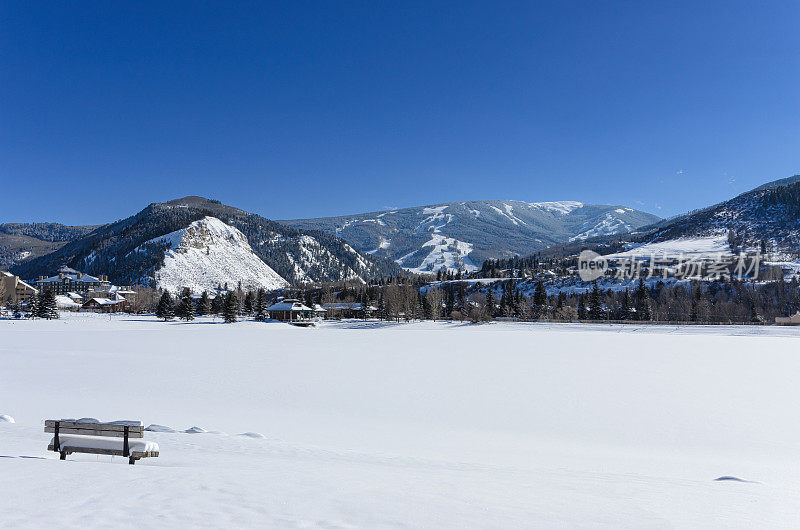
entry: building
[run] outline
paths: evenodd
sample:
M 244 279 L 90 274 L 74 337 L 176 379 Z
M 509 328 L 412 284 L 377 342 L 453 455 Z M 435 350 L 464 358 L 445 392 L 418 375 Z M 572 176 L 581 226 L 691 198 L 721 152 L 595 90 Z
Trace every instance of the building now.
M 85 312 L 108 313 L 114 313 L 130 311 L 130 305 L 127 300 L 121 297 L 117 297 L 117 299 L 99 298 L 91 298 L 88 300 L 81 306 L 80 311 Z
M 35 282 L 37 288 L 41 291 L 51 290 L 57 295 L 65 295 L 70 292 L 78 293 L 82 295 L 91 291 L 108 291 L 111 285 L 107 277 L 102 275 L 97 277 L 68 269 L 55 276 L 47 278 L 41 276 Z
M 267 308 L 270 318 L 282 321 L 290 322 L 307 321 L 311 319 L 314 315 L 314 310 L 302 304 L 299 300 L 293 299 L 284 299 L 272 305 Z
M 14 304 L 19 303 L 24 303 L 31 297 L 38 294 L 38 290 L 22 280 L 17 276 L 5 271 L 0 271 L 0 293 L 2 293 L 2 299 L 0 299 L 0 306 L 9 301 Z
M 788 317 L 775 317 L 775 323 L 781 325 L 800 325 L 800 310 L 794 314 Z
M 122 299 L 127 301 L 132 306 L 134 306 L 136 301 L 136 291 L 130 286 L 123 286 L 109 285 L 107 289 L 96 289 L 90 290 L 84 293 L 84 298 L 106 298 L 112 300 Z
M 326 303 L 322 304 L 322 308 L 326 311 L 326 318 L 332 319 L 349 318 L 368 318 L 374 315 L 378 308 L 369 305 L 365 306 L 359 302 L 337 302 L 335 303 Z
M 81 304 L 84 302 L 85 297 L 77 293 L 73 292 L 69 292 L 64 295 L 69 298 L 74 302 Z
M 67 295 L 56 295 L 55 297 L 57 309 L 59 310 L 74 311 L 79 311 L 82 306 L 82 302 L 78 302 L 74 300 L 74 299 Z

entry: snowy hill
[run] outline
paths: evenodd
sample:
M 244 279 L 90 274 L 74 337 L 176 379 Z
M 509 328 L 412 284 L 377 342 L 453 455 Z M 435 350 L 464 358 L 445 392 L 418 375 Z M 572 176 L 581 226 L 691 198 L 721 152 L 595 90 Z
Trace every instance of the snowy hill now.
M 0 269 L 11 267 L 25 260 L 35 258 L 53 252 L 70 241 L 83 236 L 94 230 L 98 226 L 68 226 L 57 223 L 5 223 L 0 225 Z
M 559 257 L 576 255 L 585 247 L 603 254 L 646 255 L 678 255 L 711 256 L 734 251 L 740 248 L 753 250 L 761 247 L 762 241 L 771 259 L 775 261 L 789 261 L 800 258 L 800 174 L 792 177 L 771 181 L 731 199 L 708 207 L 663 220 L 634 232 L 592 238 L 587 240 L 563 243 L 544 250 L 541 255 L 547 257 Z
M 240 281 L 244 289 L 260 289 L 273 290 L 287 286 L 288 282 L 282 278 L 255 254 L 243 234 L 238 230 L 213 217 L 206 217 L 190 224 L 187 228 L 176 231 L 149 242 L 163 245 L 166 248 L 163 263 L 153 276 L 158 287 L 177 292 L 186 286 L 194 292 L 210 291 L 219 286 L 234 288 Z
M 153 203 L 133 216 L 98 228 L 85 236 L 70 242 L 52 253 L 17 264 L 12 270 L 25 279 L 50 274 L 65 265 L 92 274 L 106 274 L 113 283 L 124 284 L 147 283 L 156 278 L 156 274 L 169 259 L 167 251 L 174 251 L 180 244 L 171 247 L 164 244 L 163 239 L 207 217 L 212 217 L 243 235 L 251 250 L 269 269 L 288 282 L 335 281 L 349 280 L 362 281 L 399 272 L 399 267 L 389 260 L 362 254 L 340 239 L 325 233 L 289 228 L 254 214 L 201 197 L 188 197 L 163 203 Z M 180 282 L 163 277 L 158 281 Z M 219 256 L 217 266 L 223 258 Z
M 763 245 L 771 261 L 790 261 L 800 258 L 800 175 L 765 184 L 724 202 L 658 223 L 635 235 L 623 235 L 616 241 L 610 239 L 600 243 L 617 251 L 624 250 L 623 254 L 630 255 L 681 253 L 699 256 L 712 256 L 741 249 L 758 249 Z
M 319 230 L 342 237 L 359 250 L 368 254 L 393 259 L 405 269 L 420 272 L 437 270 L 442 268 L 476 270 L 485 259 L 528 254 L 559 243 L 632 230 L 659 220 L 657 216 L 622 206 L 592 205 L 574 201 L 545 202 L 531 203 L 516 201 L 467 201 L 441 204 L 337 217 L 278 221 L 294 228 Z

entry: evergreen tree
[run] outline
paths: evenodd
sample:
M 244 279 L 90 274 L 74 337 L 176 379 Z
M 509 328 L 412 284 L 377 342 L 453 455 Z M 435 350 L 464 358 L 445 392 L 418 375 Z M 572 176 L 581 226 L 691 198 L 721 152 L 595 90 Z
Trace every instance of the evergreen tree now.
M 252 291 L 248 291 L 244 299 L 244 311 L 246 315 L 252 315 L 254 308 L 254 295 Z
M 230 291 L 226 296 L 224 301 L 223 308 L 223 318 L 226 323 L 231 323 L 236 322 L 237 319 L 238 301 L 234 293 Z
M 259 289 L 256 297 L 255 308 L 255 319 L 258 321 L 265 321 L 267 317 L 267 310 L 268 304 L 267 300 L 266 293 L 263 289 Z
M 194 313 L 195 309 L 191 296 L 184 296 L 181 301 L 176 310 L 176 314 L 181 320 L 190 321 L 194 319 Z
M 693 297 L 689 319 L 690 321 L 694 322 L 698 322 L 698 316 L 699 304 L 701 299 L 701 295 L 702 291 L 700 285 L 698 285 L 695 290 L 695 296 Z
M 589 298 L 589 318 L 592 320 L 603 320 L 605 316 L 601 301 L 600 293 L 596 281 L 593 281 L 593 288 Z
M 196 315 L 201 316 L 207 315 L 210 311 L 210 299 L 207 291 L 203 291 L 199 300 L 196 307 Z
M 631 298 L 628 289 L 625 289 L 623 296 L 621 307 L 620 316 L 621 320 L 627 320 L 631 319 L 632 307 Z
M 539 281 L 536 285 L 533 298 L 534 318 L 541 318 L 543 314 L 547 298 L 546 291 L 543 282 Z
M 495 303 L 493 294 L 491 289 L 488 289 L 486 295 L 486 299 L 485 303 L 487 312 L 490 317 L 493 317 L 495 313 Z
M 219 291 L 215 294 L 215 298 L 211 302 L 211 313 L 217 315 L 222 313 L 225 298 L 225 294 Z
M 38 309 L 41 293 L 41 291 L 39 294 L 29 297 L 25 304 L 25 309 L 31 318 L 37 318 L 39 315 L 39 309 Z
M 165 290 L 160 299 L 156 309 L 156 317 L 165 319 L 163 321 L 171 320 L 174 316 L 174 303 L 171 296 L 167 290 Z
M 36 308 L 35 316 L 47 319 L 58 319 L 59 315 L 55 295 L 51 288 L 39 293 Z
M 647 321 L 651 320 L 650 305 L 649 294 L 642 278 L 640 278 L 638 287 L 637 288 L 635 296 L 637 315 L 637 320 Z

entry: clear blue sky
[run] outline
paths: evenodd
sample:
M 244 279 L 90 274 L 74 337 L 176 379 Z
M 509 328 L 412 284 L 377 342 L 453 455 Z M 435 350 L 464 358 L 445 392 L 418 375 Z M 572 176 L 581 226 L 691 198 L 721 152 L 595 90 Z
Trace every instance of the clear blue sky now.
M 72 224 L 106 222 L 131 215 L 149 203 L 193 194 L 211 197 L 274 219 L 331 215 L 467 199 L 568 200 L 625 204 L 666 216 L 720 201 L 767 181 L 800 173 L 800 2 L 393 2 L 184 2 L 19 2 L 0 3 L 0 190 L 14 189 L 14 198 L 1 197 L 0 221 L 59 221 Z

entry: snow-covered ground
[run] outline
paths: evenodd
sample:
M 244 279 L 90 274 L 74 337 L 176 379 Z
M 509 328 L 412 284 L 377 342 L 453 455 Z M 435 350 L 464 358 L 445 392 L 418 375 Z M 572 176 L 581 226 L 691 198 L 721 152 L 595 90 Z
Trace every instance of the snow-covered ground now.
M 726 232 L 717 235 L 704 237 L 681 238 L 660 242 L 634 245 L 627 251 L 604 256 L 609 259 L 618 258 L 649 258 L 653 257 L 665 259 L 718 259 L 722 257 L 729 257 L 733 255 L 728 242 Z
M 307 330 L 283 324 L 246 322 L 228 325 L 206 318 L 190 323 L 165 323 L 146 317 L 69 314 L 59 321 L 0 321 L 0 413 L 17 421 L 0 421 L 0 527 L 239 527 L 306 528 L 796 527 L 800 517 L 800 422 L 797 418 L 800 329 L 787 327 L 691 327 L 501 323 L 485 324 L 338 322 Z M 122 458 L 71 455 L 66 463 L 45 450 L 51 435 L 43 433 L 43 419 L 91 416 L 105 421 L 131 419 L 164 426 L 145 435 L 160 445 L 161 456 L 128 466 Z M 734 476 L 750 482 L 714 479 Z

